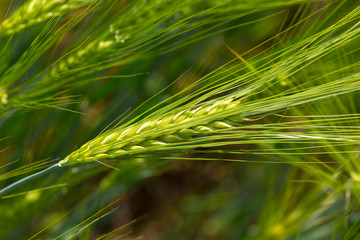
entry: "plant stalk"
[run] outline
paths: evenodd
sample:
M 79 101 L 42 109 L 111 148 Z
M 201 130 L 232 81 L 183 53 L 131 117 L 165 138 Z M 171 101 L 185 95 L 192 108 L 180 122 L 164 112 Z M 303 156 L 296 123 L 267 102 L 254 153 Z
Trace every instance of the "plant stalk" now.
M 42 176 L 53 171 L 54 169 L 59 168 L 58 164 L 55 164 L 41 171 L 35 173 L 31 175 L 21 179 L 18 181 L 14 183 L 13 183 L 6 187 L 0 190 L 0 198 L 10 192 L 17 187 Z

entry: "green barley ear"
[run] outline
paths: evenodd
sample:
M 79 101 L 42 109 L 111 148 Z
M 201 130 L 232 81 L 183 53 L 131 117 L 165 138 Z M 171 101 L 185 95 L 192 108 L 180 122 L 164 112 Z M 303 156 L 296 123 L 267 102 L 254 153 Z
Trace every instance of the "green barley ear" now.
M 231 113 L 233 109 L 239 107 L 240 101 L 229 97 L 228 99 L 220 100 L 210 104 L 206 104 L 192 109 L 179 111 L 171 115 L 165 116 L 161 118 L 144 121 L 131 125 L 125 128 L 120 127 L 107 132 L 85 144 L 77 150 L 58 163 L 60 167 L 77 163 L 81 163 L 100 160 L 110 158 L 115 158 L 134 154 L 147 152 L 164 148 L 174 143 L 185 142 L 194 137 L 216 133 L 222 130 L 227 130 L 237 125 L 237 122 L 245 119 Z M 226 113 L 225 117 L 219 117 L 215 120 L 207 120 L 203 118 L 207 117 L 210 118 L 219 113 Z
M 21 32 L 25 29 L 33 26 L 39 23 L 45 22 L 55 17 L 61 16 L 67 13 L 85 6 L 90 4 L 96 2 L 96 0 L 52 0 L 48 1 L 40 0 L 31 0 L 24 4 L 9 17 L 3 21 L 3 22 L 0 26 L 0 36 L 10 35 Z

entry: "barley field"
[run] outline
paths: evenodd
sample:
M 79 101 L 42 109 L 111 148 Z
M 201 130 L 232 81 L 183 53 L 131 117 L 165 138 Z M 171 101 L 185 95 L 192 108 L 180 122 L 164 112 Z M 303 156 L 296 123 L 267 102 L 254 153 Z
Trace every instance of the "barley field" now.
M 360 239 L 360 1 L 351 0 L 78 0 L 0 0 L 0 239 L 44 239 L 209 240 L 280 240 Z

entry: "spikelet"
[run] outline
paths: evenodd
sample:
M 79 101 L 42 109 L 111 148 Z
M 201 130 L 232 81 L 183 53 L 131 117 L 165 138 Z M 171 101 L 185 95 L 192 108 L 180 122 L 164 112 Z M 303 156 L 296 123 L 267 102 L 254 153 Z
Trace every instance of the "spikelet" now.
M 155 29 L 164 18 L 158 16 L 157 18 L 152 16 L 166 7 L 171 8 L 168 1 L 164 0 L 153 0 L 149 2 L 145 1 L 139 1 L 132 5 L 129 5 L 125 16 L 122 15 L 111 23 L 103 34 L 90 42 L 82 48 L 75 51 L 71 54 L 64 58 L 52 67 L 44 79 L 49 79 L 60 78 L 61 75 L 73 69 L 82 68 L 85 66 L 93 64 L 97 62 L 101 62 L 120 53 L 134 42 L 139 41 L 142 43 L 141 39 L 148 37 L 149 33 L 152 31 L 141 28 L 139 26 L 143 27 L 147 24 L 149 25 L 148 29 Z M 136 29 L 142 29 L 136 36 L 131 36 L 130 33 L 136 32 Z M 86 71 L 96 71 L 96 68 L 92 67 Z M 148 20 L 153 18 L 158 19 L 152 21 L 150 25 Z M 171 4 L 176 6 L 175 2 L 181 2 L 178 0 Z
M 159 147 L 178 142 L 185 141 L 193 137 L 210 134 L 221 129 L 229 129 L 236 125 L 240 121 L 245 120 L 235 115 L 231 115 L 226 118 L 214 120 L 199 125 L 197 120 L 203 117 L 216 114 L 226 110 L 234 109 L 240 104 L 240 100 L 230 99 L 221 100 L 211 104 L 201 106 L 194 109 L 184 110 L 172 115 L 157 119 L 136 123 L 125 128 L 119 128 L 105 133 L 87 143 L 58 163 L 59 166 L 71 165 L 77 163 L 89 162 L 99 160 L 118 157 L 148 151 L 149 147 L 159 146 Z M 176 126 L 185 123 L 191 127 L 176 130 Z

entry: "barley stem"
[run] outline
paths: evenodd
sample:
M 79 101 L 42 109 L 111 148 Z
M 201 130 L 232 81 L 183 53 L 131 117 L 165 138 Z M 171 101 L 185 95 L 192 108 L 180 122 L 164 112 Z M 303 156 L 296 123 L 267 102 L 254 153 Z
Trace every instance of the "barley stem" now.
M 48 173 L 49 173 L 58 168 L 58 164 L 55 164 L 41 171 L 35 173 L 31 175 L 21 179 L 14 183 L 13 183 L 6 187 L 0 190 L 0 197 L 2 197 L 17 187 L 21 185 L 25 184 L 30 181 L 40 177 Z

